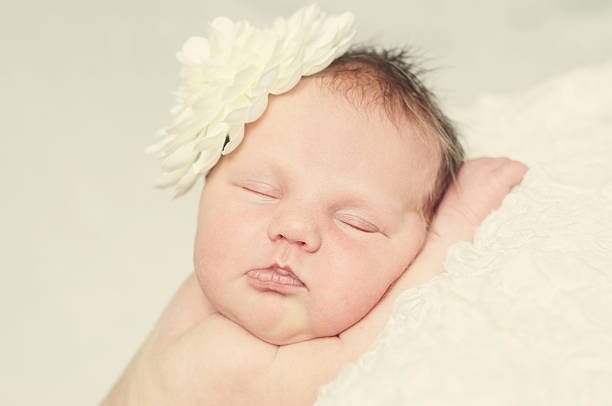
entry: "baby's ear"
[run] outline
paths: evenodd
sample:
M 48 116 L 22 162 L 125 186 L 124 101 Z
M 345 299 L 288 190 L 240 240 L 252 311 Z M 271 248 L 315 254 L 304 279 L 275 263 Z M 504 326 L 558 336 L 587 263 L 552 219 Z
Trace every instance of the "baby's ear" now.
M 452 238 L 458 240 L 472 241 L 474 231 L 490 213 L 500 207 L 505 197 L 513 187 L 520 183 L 528 169 L 523 163 L 506 158 L 489 158 L 485 157 L 466 161 L 459 172 L 457 179 L 449 188 L 443 198 L 433 219 L 430 231 L 446 238 Z

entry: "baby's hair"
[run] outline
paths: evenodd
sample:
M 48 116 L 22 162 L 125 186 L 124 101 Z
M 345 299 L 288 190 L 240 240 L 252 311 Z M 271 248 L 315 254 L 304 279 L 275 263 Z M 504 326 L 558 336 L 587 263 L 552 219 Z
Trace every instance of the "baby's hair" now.
M 433 133 L 438 149 L 440 162 L 433 187 L 429 192 L 422 207 L 422 215 L 429 224 L 448 186 L 453 182 L 464 160 L 464 151 L 459 141 L 455 128 L 447 116 L 441 111 L 433 94 L 423 83 L 419 77 L 424 73 L 405 49 L 394 49 L 390 50 L 367 47 L 352 48 L 334 61 L 329 67 L 314 76 L 333 80 L 324 81 L 336 90 L 342 90 L 353 103 L 368 104 L 372 102 L 382 105 L 391 121 L 397 123 L 400 117 L 409 118 L 425 136 Z

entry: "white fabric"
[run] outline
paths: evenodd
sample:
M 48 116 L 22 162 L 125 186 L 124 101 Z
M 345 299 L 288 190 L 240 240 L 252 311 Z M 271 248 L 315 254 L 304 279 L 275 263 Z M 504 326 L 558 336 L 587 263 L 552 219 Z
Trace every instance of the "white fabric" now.
M 321 389 L 316 405 L 420 405 L 612 405 L 612 62 L 600 67 L 579 70 L 550 80 L 531 90 L 501 97 L 484 96 L 471 108 L 453 112 L 465 136 L 469 156 L 507 156 L 523 161 L 531 167 L 520 186 L 514 189 L 498 211 L 489 216 L 477 231 L 474 244 L 460 243 L 451 248 L 445 266 L 447 271 L 425 284 L 405 292 L 398 298 L 394 312 L 382 334 L 367 352 L 354 363 L 345 366 L 335 380 Z

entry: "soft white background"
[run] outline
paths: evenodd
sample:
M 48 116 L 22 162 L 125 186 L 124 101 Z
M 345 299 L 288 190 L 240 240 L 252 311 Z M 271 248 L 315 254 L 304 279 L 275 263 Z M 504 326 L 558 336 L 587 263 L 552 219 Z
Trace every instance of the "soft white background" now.
M 0 183 L 2 187 L 0 218 L 0 321 L 0 405 L 81 405 L 98 403 L 134 353 L 174 291 L 190 271 L 199 187 L 179 200 L 172 201 L 170 191 L 153 190 L 150 186 L 159 173 L 157 162 L 142 152 L 153 140 L 154 131 L 168 124 L 180 67 L 173 56 L 190 35 L 205 35 L 207 25 L 217 14 L 266 24 L 276 15 L 287 15 L 307 3 L 296 1 L 118 1 L 93 2 L 60 0 L 51 2 L 3 2 L 0 20 L 0 106 L 2 125 L 0 140 Z M 466 105 L 485 92 L 500 93 L 528 88 L 543 79 L 578 66 L 600 63 L 612 57 L 612 3 L 608 1 L 549 0 L 459 1 L 341 1 L 320 1 L 327 12 L 354 11 L 358 25 L 358 40 L 391 45 L 410 45 L 424 57 L 427 67 L 438 69 L 427 78 L 447 107 Z

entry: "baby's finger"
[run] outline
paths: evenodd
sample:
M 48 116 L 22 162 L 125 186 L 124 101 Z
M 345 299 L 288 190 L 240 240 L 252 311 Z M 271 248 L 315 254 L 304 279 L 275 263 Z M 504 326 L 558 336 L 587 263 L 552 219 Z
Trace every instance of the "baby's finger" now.
M 508 160 L 503 162 L 496 168 L 492 172 L 493 181 L 497 183 L 498 187 L 504 191 L 504 195 L 510 192 L 512 188 L 521 183 L 522 179 L 528 170 L 527 166 L 521 162 L 512 160 Z M 499 204 L 501 204 L 500 200 Z

